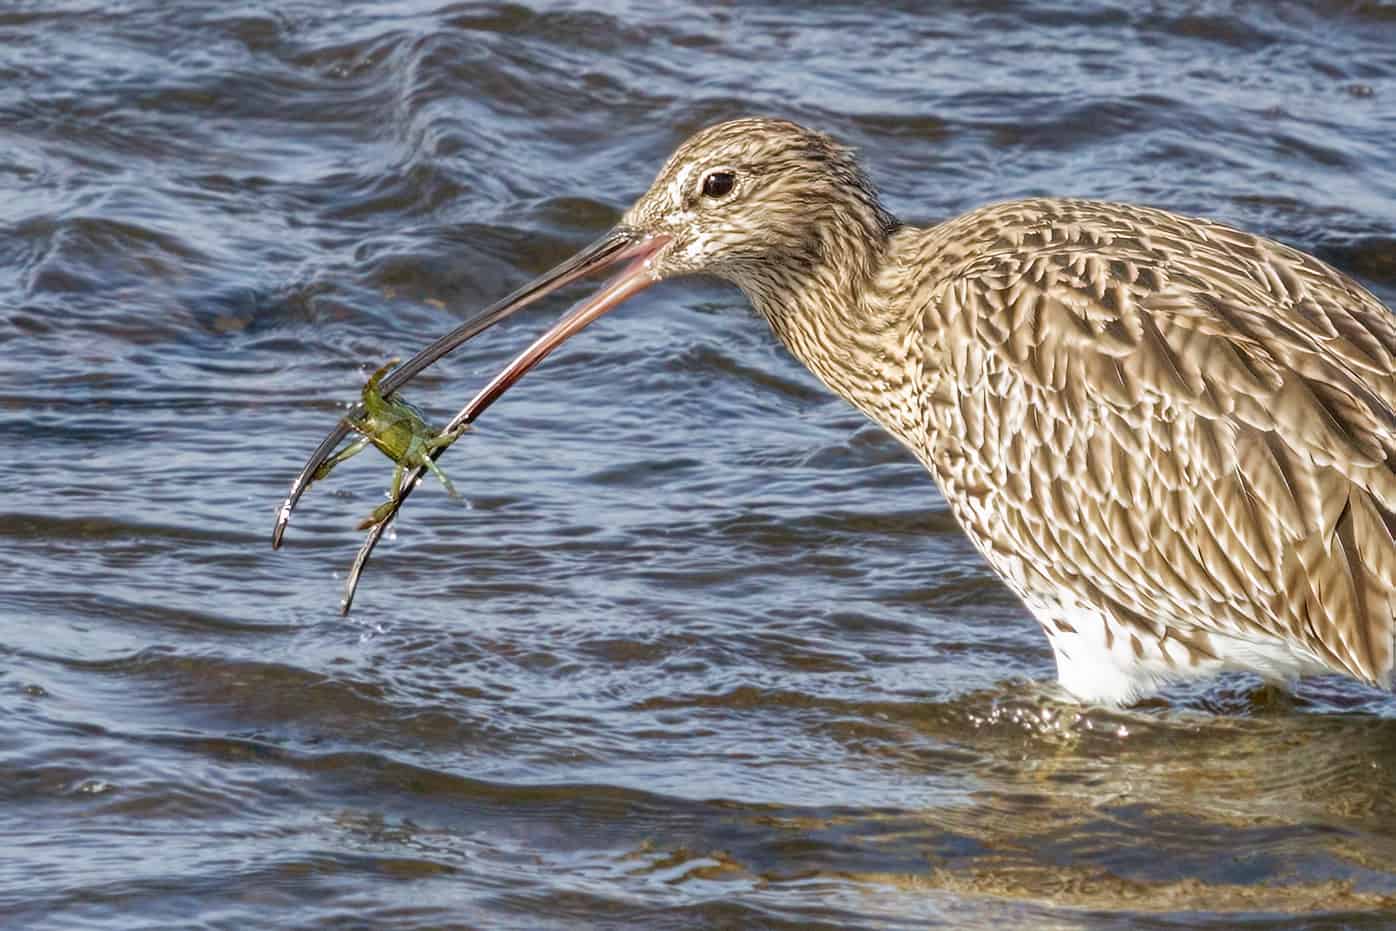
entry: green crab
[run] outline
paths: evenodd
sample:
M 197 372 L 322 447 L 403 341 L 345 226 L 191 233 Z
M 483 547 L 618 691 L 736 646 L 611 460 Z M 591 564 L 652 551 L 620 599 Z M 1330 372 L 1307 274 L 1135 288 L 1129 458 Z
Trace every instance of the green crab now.
M 437 432 L 426 423 L 423 413 L 415 406 L 397 396 L 385 399 L 378 389 L 379 381 L 401 361 L 394 357 L 371 375 L 363 387 L 361 398 L 364 414 L 363 418 L 346 417 L 346 423 L 362 437 L 326 460 L 314 473 L 313 480 L 321 480 L 338 464 L 355 455 L 371 444 L 396 462 L 390 498 L 358 525 L 358 529 L 366 529 L 380 523 L 390 515 L 399 497 L 405 472 L 408 468 L 425 467 L 437 478 L 452 498 L 460 497 L 453 484 L 432 458 L 431 453 L 454 442 L 464 430 Z

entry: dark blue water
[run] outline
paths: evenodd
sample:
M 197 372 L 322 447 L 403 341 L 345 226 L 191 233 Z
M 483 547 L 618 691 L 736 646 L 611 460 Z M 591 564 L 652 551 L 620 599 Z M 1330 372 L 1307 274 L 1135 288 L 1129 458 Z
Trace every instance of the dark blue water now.
M 755 4 L 187 3 L 8 0 L 0 6 L 0 729 L 0 922 L 4 928 L 225 928 L 1383 927 L 1396 910 L 1396 700 L 1339 680 L 1305 684 L 1294 703 L 1257 707 L 1248 680 L 1224 681 L 1127 712 L 1083 711 L 1057 700 L 1050 654 L 1032 619 L 979 561 L 918 464 L 787 358 L 733 289 L 679 281 L 648 292 L 550 357 L 441 460 L 467 503 L 425 486 L 370 566 L 350 620 L 336 612 L 358 520 L 384 498 L 388 461 L 361 455 L 306 497 L 280 553 L 268 546 L 273 512 L 293 475 L 377 362 L 418 347 L 607 229 L 680 139 L 709 122 L 751 113 L 790 116 L 859 146 L 892 208 L 921 223 L 1004 197 L 1054 193 L 1137 201 L 1224 220 L 1316 252 L 1396 303 L 1396 6 L 1389 2 L 1116 4 L 973 2 L 882 9 Z M 412 397 L 443 418 L 561 310 L 566 298 L 521 313 L 413 383 Z

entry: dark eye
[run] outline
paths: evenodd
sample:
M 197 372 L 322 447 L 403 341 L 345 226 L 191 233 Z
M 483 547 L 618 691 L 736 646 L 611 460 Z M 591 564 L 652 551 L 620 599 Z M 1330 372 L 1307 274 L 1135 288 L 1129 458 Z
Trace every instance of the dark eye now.
M 716 171 L 709 174 L 703 179 L 702 192 L 705 197 L 713 199 L 721 198 L 729 194 L 734 188 L 736 179 L 734 173 L 729 171 Z

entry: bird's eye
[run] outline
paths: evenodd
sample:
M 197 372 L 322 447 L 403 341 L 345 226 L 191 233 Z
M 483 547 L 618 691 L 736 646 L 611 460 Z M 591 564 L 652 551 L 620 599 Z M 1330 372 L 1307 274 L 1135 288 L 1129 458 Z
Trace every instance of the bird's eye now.
M 734 189 L 736 178 L 734 173 L 729 171 L 716 171 L 709 174 L 703 179 L 702 192 L 705 197 L 712 199 L 718 199 L 726 196 Z

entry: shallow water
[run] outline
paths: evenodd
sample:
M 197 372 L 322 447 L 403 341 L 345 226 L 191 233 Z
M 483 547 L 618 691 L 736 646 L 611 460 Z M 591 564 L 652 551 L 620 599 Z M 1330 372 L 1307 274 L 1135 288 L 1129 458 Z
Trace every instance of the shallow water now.
M 1048 192 L 1130 200 L 1216 217 L 1316 252 L 1396 303 L 1396 6 L 1388 2 L 1126 4 L 971 2 L 879 11 L 791 4 L 160 3 L 11 0 L 0 9 L 0 483 L 0 838 L 0 915 L 6 928 L 381 927 L 1387 927 L 1396 904 L 1396 700 L 1339 680 L 1307 683 L 1293 704 L 1257 708 L 1247 679 L 1228 680 L 1128 712 L 1079 711 L 1055 696 L 1050 653 L 1034 622 L 973 553 L 919 465 L 786 357 L 734 290 L 693 281 L 656 288 L 576 339 L 518 386 L 443 461 L 468 503 L 424 488 L 371 565 L 350 620 L 336 613 L 358 519 L 383 498 L 388 464 L 362 455 L 305 498 L 281 552 L 269 549 L 272 514 L 292 477 L 376 361 L 410 352 L 607 228 L 684 135 L 714 120 L 756 112 L 791 116 L 860 146 L 891 207 L 909 220 L 930 221 L 991 200 Z M 413 383 L 412 397 L 443 417 L 559 312 L 556 301 L 520 314 Z

